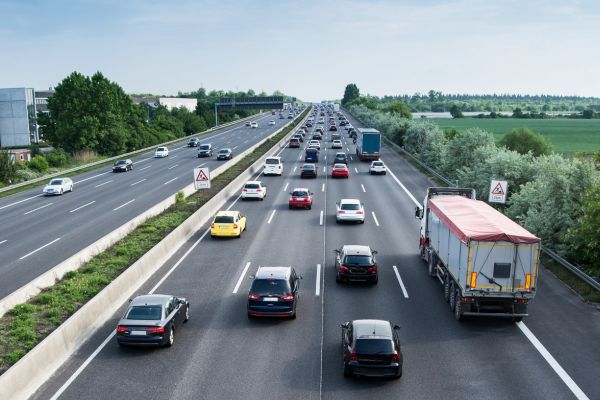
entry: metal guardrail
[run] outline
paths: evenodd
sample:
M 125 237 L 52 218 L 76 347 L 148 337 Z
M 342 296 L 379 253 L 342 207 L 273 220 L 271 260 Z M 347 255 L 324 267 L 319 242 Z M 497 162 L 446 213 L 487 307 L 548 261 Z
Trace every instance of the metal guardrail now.
M 574 274 L 594 289 L 600 292 L 600 283 L 597 278 L 592 277 L 587 274 L 578 266 L 570 262 L 551 249 L 545 246 L 542 246 L 542 251 L 556 262 Z M 384 136 L 384 141 L 393 147 L 401 151 L 409 157 L 424 169 L 444 182 L 450 187 L 457 187 L 457 183 L 452 181 L 445 177 L 435 170 L 424 163 L 402 147 L 394 143 L 389 139 Z M 353 116 L 353 117 L 364 125 L 359 119 Z
M 0 193 L 37 183 L 45 181 L 49 179 L 92 167 L 131 156 L 140 154 L 151 150 L 161 146 L 165 146 L 187 140 L 192 136 L 197 135 L 203 135 L 252 119 L 266 115 L 268 113 L 262 113 L 265 115 L 258 114 L 217 126 L 195 134 L 181 138 L 179 138 L 163 143 L 154 145 L 127 153 L 83 165 L 51 174 L 46 175 L 26 181 L 0 188 Z

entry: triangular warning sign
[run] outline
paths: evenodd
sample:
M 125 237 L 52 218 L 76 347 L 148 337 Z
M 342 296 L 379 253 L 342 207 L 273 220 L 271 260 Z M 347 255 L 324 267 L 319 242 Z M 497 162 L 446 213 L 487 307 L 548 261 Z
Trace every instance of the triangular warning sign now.
M 196 181 L 208 181 L 209 179 L 206 174 L 205 174 L 203 170 L 200 170 L 200 171 L 197 177 L 196 176 Z
M 494 195 L 504 195 L 504 191 L 500 182 L 498 182 L 496 186 L 494 188 L 491 193 Z

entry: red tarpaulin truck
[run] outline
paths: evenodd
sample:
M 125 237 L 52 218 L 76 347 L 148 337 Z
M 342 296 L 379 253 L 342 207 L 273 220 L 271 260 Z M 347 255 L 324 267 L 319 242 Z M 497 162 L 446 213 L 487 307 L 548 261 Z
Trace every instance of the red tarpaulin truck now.
M 445 298 L 458 321 L 465 316 L 496 316 L 509 317 L 519 322 L 527 314 L 527 303 L 535 297 L 541 240 L 501 213 L 484 202 L 475 199 L 474 189 L 450 188 L 429 188 L 422 207 L 417 207 L 416 217 L 421 219 L 420 242 L 421 256 L 427 262 L 429 275 L 442 282 Z

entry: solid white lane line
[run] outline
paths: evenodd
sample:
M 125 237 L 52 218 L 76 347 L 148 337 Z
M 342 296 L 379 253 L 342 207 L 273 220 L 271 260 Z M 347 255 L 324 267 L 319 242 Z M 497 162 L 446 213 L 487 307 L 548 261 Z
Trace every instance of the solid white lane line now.
M 178 166 L 178 164 L 175 164 L 170 167 L 168 167 L 168 170 L 170 170 Z
M 10 207 L 14 205 L 19 204 L 26 201 L 39 197 L 44 196 L 44 194 L 38 194 L 40 195 L 36 195 L 13 203 L 0 207 L 0 210 Z
M 293 171 L 294 172 L 296 172 L 297 166 L 294 166 Z
M 236 294 L 237 293 L 246 274 L 251 264 L 251 262 L 247 262 L 247 263 L 240 276 L 238 280 L 232 293 L 232 294 Z
M 77 184 L 103 175 L 108 174 L 113 172 L 111 171 L 107 171 L 87 178 L 82 179 L 78 181 L 74 181 L 73 184 Z
M 366 193 L 366 190 L 363 184 L 361 184 L 361 188 L 364 193 Z
M 43 249 L 60 240 L 61 239 L 60 237 L 46 244 L 31 252 L 19 258 L 21 260 L 22 260 L 35 253 Z
M 97 201 L 92 201 L 88 203 L 74 209 L 69 211 L 71 213 L 75 212 L 94 203 Z
M 179 178 L 177 177 L 174 178 L 164 183 L 164 185 L 166 185 L 172 182 L 177 179 Z
M 356 167 L 354 168 L 356 173 L 358 174 L 358 169 Z
M 2 240 L 1 242 L 0 240 L 0 244 L 2 244 L 8 241 L 6 240 Z
M 326 191 L 325 190 L 325 183 L 323 183 L 322 186 L 322 192 Z
M 392 171 L 388 167 L 387 171 L 398 184 L 405 192 L 413 202 L 416 206 L 423 207 L 401 182 Z M 382 159 L 379 160 L 383 161 Z
M 272 211 L 271 215 L 268 220 L 267 223 L 270 224 L 276 212 L 276 210 L 273 210 L 273 213 Z
M 372 215 L 375 222 L 378 227 L 379 225 L 379 223 L 376 216 L 374 212 L 372 212 Z
M 139 169 L 139 171 L 142 171 L 151 167 L 151 165 L 149 165 L 143 168 Z
M 393 265 L 393 269 L 402 291 L 405 298 L 409 298 L 408 294 L 402 280 L 400 275 L 397 269 L 396 265 Z
M 145 179 L 142 179 L 138 181 L 131 184 L 130 186 L 134 186 L 138 184 L 147 180 L 147 178 L 143 178 Z
M 36 211 L 47 207 L 55 203 L 48 203 L 48 204 L 36 208 L 31 210 L 24 213 L 23 214 L 23 215 L 27 215 Z
M 529 329 L 523 322 L 516 322 L 516 324 L 523 333 L 557 374 L 560 378 L 567 386 L 578 400 L 589 400 L 588 396 L 584 393 L 568 374 Z
M 288 184 L 287 182 L 283 189 L 283 191 L 286 191 L 289 185 L 289 181 Z
M 321 286 L 321 264 L 317 264 L 316 284 L 316 289 L 315 294 L 316 296 L 320 296 Z
M 323 225 L 323 221 L 324 213 L 322 209 L 320 212 L 320 221 L 319 225 Z
M 95 186 L 95 188 L 97 188 L 107 184 L 113 182 L 113 180 L 109 180 Z
M 113 209 L 113 211 L 116 211 L 125 206 L 135 201 L 135 199 L 133 199 Z

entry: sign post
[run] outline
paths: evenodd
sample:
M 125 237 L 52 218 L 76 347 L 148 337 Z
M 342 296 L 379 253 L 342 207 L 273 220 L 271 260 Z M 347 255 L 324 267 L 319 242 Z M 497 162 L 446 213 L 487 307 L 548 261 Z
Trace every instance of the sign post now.
M 195 190 L 206 189 L 210 189 L 210 172 L 208 167 L 198 167 L 194 169 L 194 186 Z
M 508 185 L 507 181 L 493 180 L 491 182 L 488 202 L 493 203 L 499 203 L 504 204 L 506 201 L 506 197 L 507 193 Z

